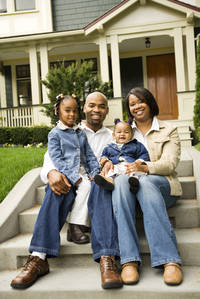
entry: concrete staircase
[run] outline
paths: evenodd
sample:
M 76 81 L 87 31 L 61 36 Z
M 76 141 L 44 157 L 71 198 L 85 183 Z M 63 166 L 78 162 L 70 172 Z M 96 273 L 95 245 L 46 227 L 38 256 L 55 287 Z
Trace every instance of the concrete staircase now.
M 177 126 L 178 131 L 181 143 L 181 146 L 184 147 L 186 146 L 187 147 L 192 145 L 192 140 L 194 139 L 190 136 L 192 136 L 192 132 L 191 128 L 193 127 L 193 120 L 191 119 L 188 119 L 184 120 L 171 120 L 167 121 Z
M 178 245 L 178 249 L 183 265 L 183 283 L 177 287 L 170 287 L 164 284 L 163 279 L 163 271 L 150 268 L 150 256 L 148 244 L 145 237 L 142 221 L 142 213 L 137 213 L 137 226 L 140 242 L 143 265 L 140 269 L 140 280 L 138 284 L 134 286 L 123 286 L 123 288 L 114 290 L 103 290 L 101 287 L 101 281 L 99 265 L 93 261 L 92 256 L 91 244 L 77 245 L 66 241 L 67 221 L 61 232 L 61 245 L 59 258 L 49 259 L 51 269 L 51 273 L 39 279 L 33 286 L 26 290 L 15 290 L 10 287 L 10 281 L 21 271 L 18 268 L 22 267 L 26 260 L 28 255 L 28 249 L 33 229 L 44 195 L 44 185 L 36 188 L 34 205 L 30 208 L 18 213 L 18 218 L 19 234 L 7 240 L 3 241 L 0 245 L 0 299 L 17 298 L 23 299 L 26 298 L 46 298 L 51 299 L 60 298 L 95 298 L 99 299 L 112 298 L 162 299 L 168 298 L 173 299 L 192 298 L 190 299 L 200 298 L 200 228 L 199 206 L 200 194 L 198 184 L 196 186 L 196 181 L 200 181 L 200 171 L 198 171 L 200 159 L 200 153 L 193 148 L 185 147 L 182 150 L 182 155 L 181 160 L 177 168 L 179 179 L 183 188 L 183 195 L 173 207 L 168 209 L 170 220 L 175 229 Z M 9 234 L 9 220 L 7 226 Z

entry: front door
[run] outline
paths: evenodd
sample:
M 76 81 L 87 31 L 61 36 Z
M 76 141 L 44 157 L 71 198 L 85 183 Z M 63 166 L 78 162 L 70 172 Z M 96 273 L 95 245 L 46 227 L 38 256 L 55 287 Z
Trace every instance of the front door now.
M 167 120 L 178 119 L 178 105 L 176 92 L 177 92 L 176 82 L 175 61 L 174 54 L 165 54 L 167 55 L 151 56 L 147 57 L 147 65 L 148 85 L 148 89 L 151 91 L 155 98 L 159 107 L 159 114 L 158 118 L 162 120 Z

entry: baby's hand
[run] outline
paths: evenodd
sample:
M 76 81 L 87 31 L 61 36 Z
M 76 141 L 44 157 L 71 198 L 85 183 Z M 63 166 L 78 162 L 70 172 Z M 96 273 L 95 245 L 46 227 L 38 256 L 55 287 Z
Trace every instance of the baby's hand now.
M 77 186 L 82 182 L 82 178 L 80 178 L 76 181 L 75 185 Z
M 105 157 L 101 158 L 101 159 L 99 163 L 102 165 L 103 165 L 108 161 L 110 160 L 106 157 Z

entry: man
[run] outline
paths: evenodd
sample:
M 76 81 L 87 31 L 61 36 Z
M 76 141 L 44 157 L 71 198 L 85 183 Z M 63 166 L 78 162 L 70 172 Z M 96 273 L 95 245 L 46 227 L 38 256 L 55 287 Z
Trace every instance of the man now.
M 74 186 L 70 187 L 67 179 L 63 174 L 58 172 L 46 152 L 43 169 L 41 173 L 41 178 L 46 184 L 49 179 L 49 184 L 51 188 L 49 188 L 48 200 L 44 200 L 35 225 L 29 250 L 32 254 L 29 258 L 23 270 L 16 278 L 12 280 L 11 285 L 14 288 L 26 288 L 32 285 L 36 281 L 39 276 L 43 276 L 49 272 L 49 267 L 47 258 L 58 256 L 60 245 L 60 240 L 59 233 L 74 203 L 75 193 Z M 88 208 L 92 226 L 91 231 L 91 241 L 93 253 L 93 257 L 95 261 L 100 262 L 102 286 L 104 289 L 111 288 L 117 288 L 122 286 L 122 280 L 119 274 L 114 257 L 119 257 L 116 225 L 113 218 L 111 192 L 99 186 L 92 182 L 90 195 L 88 201 Z M 99 158 L 103 149 L 112 139 L 112 132 L 103 125 L 104 120 L 109 111 L 107 100 L 103 94 L 98 92 L 94 92 L 87 97 L 84 110 L 86 117 L 86 121 L 81 123 L 82 129 L 86 132 L 89 143 L 97 158 Z

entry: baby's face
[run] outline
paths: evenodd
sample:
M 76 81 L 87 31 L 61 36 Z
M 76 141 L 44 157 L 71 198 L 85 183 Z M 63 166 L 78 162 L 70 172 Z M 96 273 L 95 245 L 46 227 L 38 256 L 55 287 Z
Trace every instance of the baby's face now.
M 130 124 L 122 121 L 122 122 L 117 123 L 115 127 L 115 129 L 113 133 L 113 137 L 116 139 L 117 143 L 123 144 L 123 143 L 127 142 L 133 138 L 133 133 L 131 131 Z

